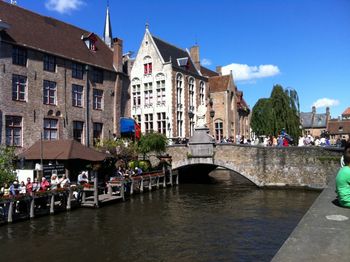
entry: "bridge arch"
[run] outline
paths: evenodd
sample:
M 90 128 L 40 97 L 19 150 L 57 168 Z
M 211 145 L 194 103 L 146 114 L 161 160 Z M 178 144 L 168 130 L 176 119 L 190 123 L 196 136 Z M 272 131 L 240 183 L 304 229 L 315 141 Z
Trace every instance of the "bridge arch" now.
M 191 168 L 191 167 L 195 167 L 199 168 L 200 172 L 203 170 L 198 167 L 205 166 L 205 170 L 204 172 L 208 174 L 212 171 L 219 167 L 228 170 L 232 171 L 245 178 L 254 184 L 259 187 L 263 186 L 262 182 L 258 180 L 256 176 L 253 176 L 245 172 L 241 172 L 238 168 L 233 165 L 228 164 L 223 161 L 218 160 L 214 160 L 208 161 L 207 160 L 202 158 L 194 160 L 190 158 L 187 158 L 177 162 L 173 162 L 172 167 L 173 165 L 173 170 L 180 172 L 182 171 L 180 170 L 185 170 Z

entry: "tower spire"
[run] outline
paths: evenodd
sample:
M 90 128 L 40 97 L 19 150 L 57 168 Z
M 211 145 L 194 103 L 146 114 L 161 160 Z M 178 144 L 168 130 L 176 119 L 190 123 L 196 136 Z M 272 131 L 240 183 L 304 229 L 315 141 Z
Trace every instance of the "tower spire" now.
M 109 5 L 109 1 L 107 0 L 106 18 L 105 21 L 103 37 L 104 42 L 111 48 L 112 46 L 112 31 L 110 19 Z

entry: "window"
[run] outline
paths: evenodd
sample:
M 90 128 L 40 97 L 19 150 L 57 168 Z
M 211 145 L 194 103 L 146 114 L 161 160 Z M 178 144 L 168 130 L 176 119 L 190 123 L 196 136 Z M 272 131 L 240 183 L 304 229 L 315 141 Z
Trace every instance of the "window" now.
M 102 102 L 103 94 L 103 90 L 95 89 L 93 89 L 93 109 L 98 110 L 102 110 Z
M 152 63 L 145 63 L 144 66 L 144 73 L 145 75 L 150 74 L 152 74 Z
M 135 121 L 139 124 L 141 124 L 141 115 L 134 115 L 133 117 Z
M 179 111 L 177 113 L 177 135 L 178 137 L 182 137 L 183 133 L 182 128 L 183 130 L 183 112 Z
M 103 124 L 101 123 L 93 123 L 93 145 L 95 146 L 97 142 L 99 142 L 102 138 L 102 134 Z
M 189 81 L 189 111 L 194 111 L 194 80 L 192 77 Z
M 194 131 L 194 127 L 195 123 L 193 118 L 190 118 L 190 136 L 192 136 Z
M 177 101 L 177 106 L 178 110 L 182 108 L 182 77 L 181 75 L 177 75 L 176 83 L 177 91 L 176 95 Z
M 19 101 L 25 101 L 26 86 L 27 78 L 26 76 L 17 75 L 13 75 L 12 78 L 12 100 Z
M 148 133 L 152 132 L 153 130 L 153 114 L 145 114 L 145 132 Z
M 51 81 L 44 80 L 43 85 L 43 92 L 44 104 L 52 105 L 56 105 L 56 83 Z
M 157 125 L 158 133 L 166 134 L 166 113 L 164 112 L 162 113 L 157 113 Z
M 219 121 L 215 123 L 215 131 L 216 139 L 217 141 L 221 141 L 221 140 L 223 137 L 223 122 L 221 121 Z
M 44 118 L 44 139 L 47 140 L 57 140 L 58 138 L 58 120 L 56 119 L 50 119 L 46 118 L 45 120 Z
M 83 103 L 82 104 L 83 92 L 83 86 L 73 84 L 72 87 L 72 105 L 78 107 L 82 107 Z
M 80 121 L 73 121 L 73 136 L 74 140 L 75 140 L 81 143 L 83 138 L 83 132 L 84 122 Z
M 205 103 L 205 90 L 204 83 L 202 80 L 200 83 L 199 96 L 199 100 L 201 105 L 204 105 Z
M 79 79 L 83 79 L 83 65 L 81 64 L 76 63 L 72 63 L 72 77 L 75 78 Z
M 22 146 L 22 117 L 18 116 L 6 116 L 5 120 L 6 124 L 6 145 L 11 146 L 18 146 L 18 147 Z
M 27 62 L 27 51 L 26 49 L 14 46 L 12 50 L 12 63 L 17 65 L 26 66 Z
M 140 86 L 138 83 L 137 85 L 133 85 L 132 88 L 133 103 L 133 107 L 140 107 L 141 105 L 141 97 Z
M 92 74 L 93 80 L 96 83 L 103 83 L 103 70 L 95 68 L 93 70 L 93 76 Z
M 149 107 L 152 106 L 153 102 L 153 96 L 152 83 L 145 83 L 144 86 L 144 105 L 145 107 Z
M 165 80 L 160 80 L 162 81 L 158 81 L 156 82 L 157 88 L 156 87 L 157 94 L 157 105 L 164 105 L 166 104 L 166 100 L 165 85 Z
M 56 60 L 54 56 L 46 55 L 44 55 L 43 62 L 43 69 L 46 71 L 55 72 L 56 68 Z

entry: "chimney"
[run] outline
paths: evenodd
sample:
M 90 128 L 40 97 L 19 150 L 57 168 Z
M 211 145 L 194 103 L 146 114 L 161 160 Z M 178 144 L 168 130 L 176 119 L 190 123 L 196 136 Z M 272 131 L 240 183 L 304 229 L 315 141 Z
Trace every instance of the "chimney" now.
M 197 70 L 200 71 L 201 67 L 200 69 L 200 63 L 199 46 L 197 45 L 190 47 L 190 54 L 193 61 Z
M 316 114 L 316 107 L 314 106 L 312 106 L 312 113 L 315 114 Z
M 113 65 L 116 71 L 118 72 L 122 72 L 123 68 L 123 58 L 122 54 L 123 50 L 123 40 L 116 38 L 114 38 L 113 41 Z
M 216 72 L 220 75 L 222 75 L 222 66 L 216 66 Z

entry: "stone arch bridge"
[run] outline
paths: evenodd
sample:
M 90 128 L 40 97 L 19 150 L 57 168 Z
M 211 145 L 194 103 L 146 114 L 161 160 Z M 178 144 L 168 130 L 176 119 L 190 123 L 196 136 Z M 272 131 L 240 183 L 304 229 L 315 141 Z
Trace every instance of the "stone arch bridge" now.
M 260 187 L 269 186 L 284 186 L 299 187 L 324 188 L 330 179 L 333 179 L 340 166 L 341 150 L 335 148 L 317 147 L 267 147 L 230 144 L 194 143 L 187 145 L 175 145 L 167 147 L 167 153 L 172 156 L 172 168 L 181 174 L 181 171 L 193 165 L 204 166 L 208 173 L 217 167 L 222 167 L 229 170 L 235 171 Z M 199 168 L 200 172 L 203 172 L 203 168 Z

